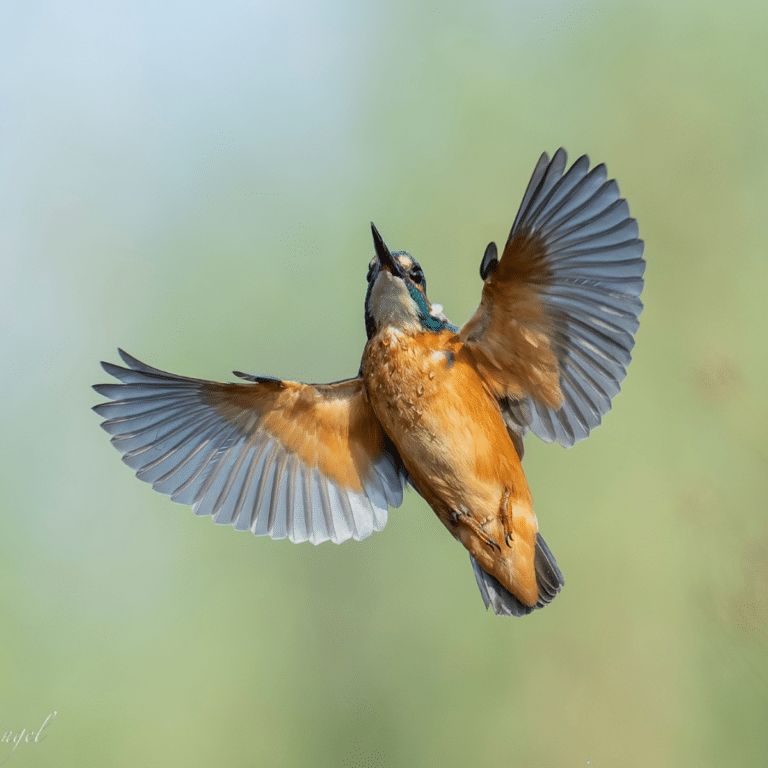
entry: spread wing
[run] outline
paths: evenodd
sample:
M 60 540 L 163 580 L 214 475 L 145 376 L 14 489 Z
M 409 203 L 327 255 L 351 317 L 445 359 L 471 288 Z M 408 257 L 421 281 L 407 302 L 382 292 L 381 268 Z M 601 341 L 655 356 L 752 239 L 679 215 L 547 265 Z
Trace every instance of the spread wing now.
M 218 383 L 174 375 L 151 367 L 119 350 L 127 368 L 102 362 L 104 369 L 122 383 L 95 385 L 96 391 L 112 400 L 93 407 L 104 420 L 101 426 L 113 436 L 111 442 L 123 455 L 123 461 L 135 470 L 137 477 L 178 503 L 191 505 L 197 515 L 211 515 L 215 522 L 269 537 L 311 542 L 360 540 L 385 527 L 388 506 L 400 506 L 406 477 L 399 458 L 372 411 L 360 377 L 328 385 L 309 385 L 241 374 L 249 383 Z
M 528 427 L 541 439 L 568 447 L 587 436 L 601 421 L 626 374 L 642 304 L 639 297 L 643 287 L 643 241 L 638 238 L 638 228 L 614 180 L 607 180 L 607 171 L 602 163 L 589 171 L 589 159 L 583 155 L 565 173 L 566 153 L 561 147 L 551 159 L 543 153 L 533 173 L 500 260 L 492 243 L 486 251 L 481 267 L 484 283 L 480 307 L 458 333 L 477 361 L 478 368 L 498 398 L 509 427 L 518 424 L 522 434 Z

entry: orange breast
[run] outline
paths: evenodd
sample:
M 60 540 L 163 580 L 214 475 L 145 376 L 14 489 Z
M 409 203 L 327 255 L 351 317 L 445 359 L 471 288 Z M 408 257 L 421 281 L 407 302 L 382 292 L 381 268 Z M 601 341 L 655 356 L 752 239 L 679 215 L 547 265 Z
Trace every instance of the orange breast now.
M 395 444 L 416 487 L 451 533 L 475 556 L 481 566 L 527 605 L 535 603 L 538 595 L 533 565 L 537 527 L 530 494 L 519 460 L 494 398 L 488 392 L 469 353 L 452 332 L 409 334 L 387 328 L 368 342 L 363 358 L 363 374 L 372 407 L 385 430 Z

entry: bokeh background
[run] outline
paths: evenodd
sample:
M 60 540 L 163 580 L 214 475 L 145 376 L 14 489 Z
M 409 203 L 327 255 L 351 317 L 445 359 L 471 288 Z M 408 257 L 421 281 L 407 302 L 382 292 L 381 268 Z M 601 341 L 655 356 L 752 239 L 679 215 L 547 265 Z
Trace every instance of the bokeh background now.
M 768 15 L 762 3 L 732 2 L 374 2 L 110 2 L 7 0 L 0 5 L 0 380 L 0 758 L 20 766 L 594 766 L 763 766 L 768 758 L 768 442 L 766 326 L 768 159 Z M 567 585 L 553 605 L 523 620 L 502 620 L 484 611 L 467 556 L 413 491 L 382 532 L 361 543 L 296 546 L 216 527 L 136 481 L 99 428 L 91 384 L 106 380 L 97 361 L 115 360 L 118 344 L 158 368 L 227 381 L 233 369 L 325 382 L 356 373 L 365 338 L 362 313 L 372 218 L 392 248 L 411 250 L 427 271 L 430 294 L 460 324 L 480 299 L 479 261 L 488 240 L 504 240 L 538 154 L 560 147 L 608 164 L 640 225 L 648 262 L 644 313 L 628 378 L 602 428 L 569 452 L 528 439 L 525 466 L 543 533 L 559 560 Z M 21 731 L 34 732 L 55 711 L 38 742 L 7 743 Z

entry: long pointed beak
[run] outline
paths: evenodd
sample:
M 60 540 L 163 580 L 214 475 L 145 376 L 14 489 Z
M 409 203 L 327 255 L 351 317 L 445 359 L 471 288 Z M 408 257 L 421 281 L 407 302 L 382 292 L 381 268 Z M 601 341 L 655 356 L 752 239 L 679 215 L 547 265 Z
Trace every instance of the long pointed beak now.
M 393 257 L 373 222 L 371 222 L 371 227 L 375 250 L 382 268 L 386 268 L 393 275 L 404 278 L 405 274 L 403 269 L 397 261 Z

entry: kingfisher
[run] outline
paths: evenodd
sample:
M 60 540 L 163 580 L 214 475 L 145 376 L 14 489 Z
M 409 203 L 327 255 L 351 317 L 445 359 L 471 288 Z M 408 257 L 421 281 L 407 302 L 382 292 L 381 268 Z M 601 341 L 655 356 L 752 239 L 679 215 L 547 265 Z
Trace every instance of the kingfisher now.
M 522 465 L 525 433 L 568 447 L 588 436 L 607 412 L 624 379 L 639 322 L 645 263 L 637 223 L 603 163 L 592 168 L 586 154 L 567 167 L 567 153 L 560 147 L 551 158 L 544 152 L 537 162 L 500 258 L 494 241 L 486 247 L 480 263 L 482 290 L 479 308 L 461 328 L 449 322 L 440 305 L 429 302 L 423 269 L 407 251 L 391 251 L 372 223 L 374 254 L 368 266 L 365 318 L 367 340 L 357 376 L 327 384 L 301 383 L 234 371 L 240 382 L 217 383 L 157 370 L 119 349 L 125 367 L 103 362 L 103 369 L 120 383 L 94 385 L 109 400 L 94 407 L 114 445 L 139 478 L 200 515 L 254 534 L 300 542 L 361 540 L 386 526 L 388 507 L 399 507 L 408 483 L 422 496 L 451 534 L 467 549 L 483 601 L 499 616 L 523 616 L 550 603 L 565 584 L 557 562 L 542 537 Z

